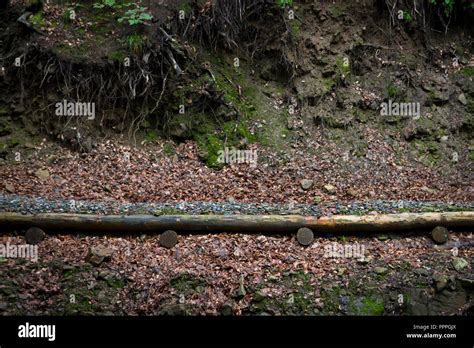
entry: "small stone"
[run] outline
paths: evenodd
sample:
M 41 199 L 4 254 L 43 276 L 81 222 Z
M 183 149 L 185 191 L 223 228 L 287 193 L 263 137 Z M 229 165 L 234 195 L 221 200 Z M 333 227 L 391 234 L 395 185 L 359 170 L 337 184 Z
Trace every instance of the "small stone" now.
M 367 264 L 371 262 L 372 261 L 372 257 L 370 256 L 364 257 L 366 256 L 362 257 L 358 259 L 357 258 L 357 263 L 362 264 Z
M 177 243 L 178 241 L 178 235 L 175 231 L 169 230 L 161 234 L 160 237 L 159 242 L 161 246 L 166 248 L 169 249 L 173 248 Z
M 385 241 L 389 239 L 389 236 L 385 235 L 378 235 L 377 238 L 379 241 Z
M 468 262 L 464 259 L 459 257 L 453 257 L 452 262 L 454 268 L 459 272 L 468 266 Z
M 103 246 L 93 246 L 92 248 L 91 246 L 87 260 L 88 262 L 95 266 L 99 266 L 102 262 L 110 260 L 112 256 L 114 251 L 111 249 L 107 247 Z
M 436 190 L 430 188 L 425 186 L 422 186 L 421 189 L 422 190 L 426 192 L 431 194 L 435 194 L 436 192 Z
M 14 193 L 15 189 L 14 191 L 14 186 L 11 184 L 7 183 L 6 185 L 5 183 L 5 190 L 10 193 Z
M 467 101 L 466 97 L 464 93 L 462 93 L 458 96 L 458 100 L 461 104 L 466 105 L 467 105 Z
M 46 169 L 39 169 L 35 172 L 35 176 L 41 180 L 46 180 L 50 175 L 49 171 Z
M 237 299 L 241 299 L 246 296 L 247 292 L 244 285 L 243 277 L 242 276 L 240 280 L 239 284 L 240 283 L 239 287 L 235 290 L 232 296 L 232 297 Z
M 448 240 L 449 234 L 448 229 L 442 226 L 437 226 L 432 230 L 431 235 L 432 239 L 438 244 L 445 244 Z
M 429 275 L 429 271 L 427 269 L 423 268 L 418 268 L 414 270 L 414 273 L 422 276 L 427 276 Z
M 231 316 L 233 313 L 233 307 L 231 303 L 227 302 L 221 306 L 220 311 L 221 315 L 226 316 Z
M 314 234 L 312 230 L 308 228 L 304 227 L 302 228 L 300 228 L 297 232 L 297 239 L 300 244 L 304 246 L 308 246 L 309 245 L 313 242 L 314 238 Z
M 375 269 L 374 270 L 376 274 L 382 275 L 386 273 L 387 273 L 388 269 L 384 267 L 375 267 Z
M 8 307 L 8 304 L 4 302 L 0 302 L 0 311 L 6 311 Z
M 352 197 L 356 197 L 357 195 L 357 191 L 351 188 L 350 187 L 347 191 L 347 194 Z
M 263 292 L 259 291 L 255 293 L 252 297 L 254 302 L 262 302 L 266 297 L 266 296 Z
M 45 237 L 45 232 L 41 229 L 37 227 L 31 227 L 26 231 L 25 236 L 25 240 L 27 244 L 30 244 L 35 245 L 41 243 Z
M 328 184 L 326 185 L 324 185 L 324 189 L 329 193 L 332 194 L 336 192 L 336 187 L 332 185 Z
M 436 274 L 433 276 L 433 280 L 435 284 L 435 286 L 437 291 L 440 292 L 446 287 L 448 283 L 448 279 L 445 275 L 441 274 Z
M 313 183 L 313 180 L 312 180 L 305 179 L 301 180 L 301 186 L 303 190 L 308 190 L 312 187 Z

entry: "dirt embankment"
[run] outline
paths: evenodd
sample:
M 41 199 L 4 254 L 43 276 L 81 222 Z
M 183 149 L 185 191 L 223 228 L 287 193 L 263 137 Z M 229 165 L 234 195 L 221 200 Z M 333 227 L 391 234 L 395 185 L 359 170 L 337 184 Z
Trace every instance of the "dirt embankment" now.
M 49 4 L 28 19 L 32 29 L 15 21 L 25 8 L 13 0 L 13 9 L 3 13 L 1 51 L 6 72 L 0 79 L 0 118 L 1 173 L 4 180 L 3 192 L 83 199 L 111 198 L 132 201 L 227 200 L 318 203 L 325 200 L 412 199 L 472 202 L 472 169 L 473 75 L 471 33 L 460 24 L 452 24 L 447 34 L 418 26 L 418 18 L 389 21 L 390 14 L 370 4 L 302 2 L 285 9 L 265 1 L 228 6 L 224 0 L 211 6 L 206 2 L 177 1 L 149 7 L 154 19 L 150 24 L 136 27 L 116 22 L 126 11 L 121 7 L 107 11 L 87 2 L 77 7 Z M 95 103 L 95 117 L 57 116 L 56 104 L 63 101 Z M 257 164 L 220 164 L 218 153 L 226 147 L 257 152 Z M 406 103 L 413 114 L 398 114 L 392 106 Z M 20 57 L 20 67 L 15 67 L 16 57 Z

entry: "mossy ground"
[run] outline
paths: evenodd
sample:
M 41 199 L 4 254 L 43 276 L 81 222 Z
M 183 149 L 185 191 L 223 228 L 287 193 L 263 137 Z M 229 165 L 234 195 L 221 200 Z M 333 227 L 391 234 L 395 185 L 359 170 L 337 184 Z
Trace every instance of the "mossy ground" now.
M 37 300 L 55 304 L 46 309 L 49 315 L 102 315 L 120 312 L 114 300 L 119 290 L 126 286 L 126 281 L 117 274 L 103 269 L 95 270 L 93 266 L 87 263 L 69 264 L 58 261 L 43 263 L 29 263 L 21 259 L 16 260 L 16 266 L 7 269 L 1 264 L 7 262 L 0 258 L 0 267 L 4 270 L 5 281 L 0 289 L 0 299 L 10 304 L 9 307 L 13 314 L 22 315 L 29 313 L 29 310 L 20 304 L 28 302 L 33 296 Z M 53 289 L 37 289 L 32 293 L 28 290 L 32 287 L 23 283 L 23 276 L 29 273 L 42 272 L 47 269 L 53 277 L 58 279 L 57 287 Z M 15 279 L 13 282 L 5 279 Z M 18 269 L 22 269 L 21 274 Z

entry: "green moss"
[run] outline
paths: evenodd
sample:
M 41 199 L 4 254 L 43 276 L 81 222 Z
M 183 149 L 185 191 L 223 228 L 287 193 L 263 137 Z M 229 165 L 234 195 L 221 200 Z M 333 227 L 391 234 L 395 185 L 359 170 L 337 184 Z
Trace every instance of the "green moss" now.
M 419 157 L 420 161 L 422 161 L 425 165 L 432 166 L 438 163 L 441 158 L 441 154 L 440 147 L 439 143 L 433 140 L 429 139 L 418 139 L 413 142 L 417 150 Z
M 401 54 L 399 58 L 400 62 L 408 67 L 413 70 L 414 70 L 417 68 L 417 64 L 418 60 L 416 56 L 416 55 L 408 53 L 403 53 L 405 54 Z
M 179 8 L 180 11 L 184 11 L 187 15 L 188 14 L 192 13 L 192 6 L 190 1 L 188 1 L 180 3 Z
M 163 151 L 166 156 L 172 156 L 176 154 L 176 150 L 174 145 L 170 142 L 168 142 L 164 144 Z
M 147 38 L 144 36 L 135 33 L 130 35 L 124 40 L 129 51 L 133 53 L 134 54 L 140 54 L 143 50 L 146 44 Z
M 295 19 L 294 19 L 290 21 L 290 29 L 293 36 L 298 37 L 301 33 L 301 22 Z
M 43 13 L 42 12 L 38 12 L 38 13 L 32 15 L 29 19 L 29 21 L 33 24 L 42 28 L 46 27 L 46 23 L 43 17 Z
M 273 281 L 284 287 L 285 291 L 280 297 L 267 297 L 263 295 L 256 288 L 252 298 L 252 303 L 250 309 L 251 313 L 271 313 L 283 315 L 305 315 L 318 314 L 313 301 L 312 302 L 314 289 L 310 282 L 311 278 L 310 274 L 300 269 L 294 271 L 290 271 L 284 274 L 282 278 Z
M 461 74 L 466 77 L 473 77 L 474 75 L 474 66 L 467 66 L 461 70 Z
M 334 80 L 330 78 L 323 78 L 322 80 L 324 88 L 324 94 L 325 94 L 331 91 L 335 85 L 336 84 Z
M 123 61 L 126 57 L 126 53 L 124 50 L 120 49 L 113 51 L 108 54 L 108 59 L 115 61 Z
M 397 86 L 391 82 L 390 83 L 387 87 L 386 92 L 387 97 L 392 100 L 402 100 L 404 97 L 405 93 Z
M 146 139 L 149 141 L 154 141 L 158 139 L 158 134 L 157 130 L 153 129 L 147 129 L 146 132 Z
M 340 5 L 333 5 L 328 8 L 328 12 L 331 17 L 335 19 L 336 19 L 344 15 L 345 7 L 344 7 Z
M 376 298 L 370 297 L 366 297 L 362 299 L 362 306 L 360 309 L 361 314 L 368 315 L 381 315 L 383 314 L 385 310 L 385 306 L 384 305 L 383 300 Z
M 206 281 L 203 279 L 187 273 L 181 273 L 173 277 L 170 281 L 170 286 L 175 289 L 182 293 L 196 292 L 200 292 L 206 285 Z
M 338 56 L 336 59 L 336 74 L 338 77 L 338 79 L 342 77 L 342 75 L 347 76 L 345 77 L 349 76 L 350 72 L 350 64 L 347 57 Z
M 172 215 L 181 215 L 182 213 L 182 211 L 178 209 L 171 207 L 162 207 L 164 208 L 160 208 L 160 209 L 153 212 L 153 215 L 157 216 Z
M 470 149 L 468 155 L 468 157 L 470 161 L 474 161 L 474 149 Z

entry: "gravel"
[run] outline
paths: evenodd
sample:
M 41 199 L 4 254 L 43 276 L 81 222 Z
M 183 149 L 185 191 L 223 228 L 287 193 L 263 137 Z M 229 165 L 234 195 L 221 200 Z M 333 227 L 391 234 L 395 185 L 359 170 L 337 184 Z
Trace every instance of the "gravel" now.
M 137 214 L 168 215 L 196 215 L 205 214 L 228 215 L 236 214 L 255 215 L 291 215 L 318 216 L 338 214 L 349 215 L 353 214 L 357 215 L 375 213 L 427 212 L 457 211 L 474 210 L 474 202 L 469 203 L 422 201 L 386 201 L 378 200 L 362 202 L 353 202 L 349 204 L 333 203 L 328 203 L 316 205 L 306 204 L 276 204 L 254 203 L 222 202 L 179 202 L 157 203 L 125 203 L 109 201 L 50 200 L 42 198 L 0 194 L 0 212 L 19 212 L 23 214 L 52 213 L 66 213 L 112 215 L 133 215 Z

